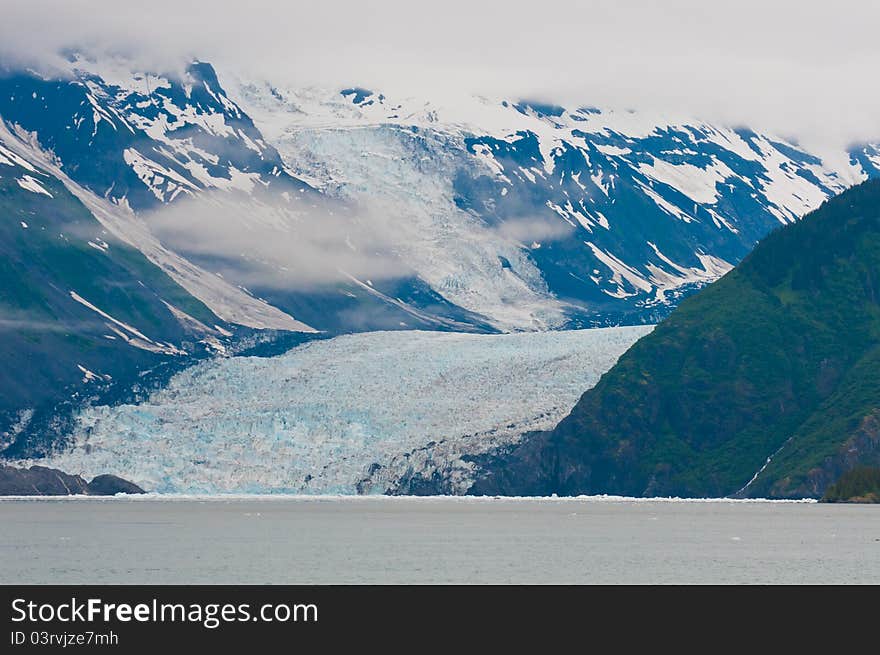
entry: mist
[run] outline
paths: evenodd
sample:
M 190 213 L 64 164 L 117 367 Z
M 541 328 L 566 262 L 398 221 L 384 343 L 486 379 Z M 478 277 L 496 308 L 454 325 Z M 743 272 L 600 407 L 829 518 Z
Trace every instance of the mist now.
M 213 192 L 199 198 L 185 199 L 147 214 L 144 218 L 151 230 L 164 244 L 172 249 L 214 264 L 234 277 L 233 283 L 253 287 L 311 291 L 348 280 L 349 276 L 364 280 L 380 280 L 404 277 L 413 273 L 399 255 L 399 248 L 407 238 L 404 222 L 378 204 L 370 208 L 328 202 L 319 207 L 292 206 L 279 197 L 274 205 L 248 198 L 228 197 L 224 192 Z
M 880 86 L 874 82 L 880 59 L 875 27 L 880 23 L 880 5 L 862 0 L 759 2 L 755 0 L 671 0 L 663 1 L 560 0 L 547 6 L 518 0 L 480 2 L 457 0 L 427 4 L 390 0 L 365 3 L 330 0 L 320 3 L 249 2 L 156 0 L 145 5 L 94 0 L 5 2 L 0 30 L 0 49 L 5 59 L 36 66 L 49 62 L 63 48 L 125 53 L 148 68 L 167 71 L 193 57 L 213 62 L 220 68 L 297 86 L 365 86 L 393 93 L 430 99 L 451 91 L 673 113 L 769 130 L 809 143 L 842 143 L 880 138 Z
M 350 283 L 352 278 L 371 283 L 420 275 L 420 265 L 412 245 L 433 238 L 413 221 L 405 206 L 369 198 L 348 202 L 327 201 L 316 206 L 306 206 L 264 196 L 261 200 L 232 196 L 218 190 L 196 198 L 182 199 L 146 214 L 144 219 L 151 231 L 166 247 L 194 258 L 206 269 L 222 275 L 231 283 L 247 288 L 313 292 L 337 285 Z M 568 237 L 572 228 L 563 222 L 540 217 L 521 216 L 496 225 L 487 225 L 475 217 L 466 237 L 497 247 L 546 242 Z

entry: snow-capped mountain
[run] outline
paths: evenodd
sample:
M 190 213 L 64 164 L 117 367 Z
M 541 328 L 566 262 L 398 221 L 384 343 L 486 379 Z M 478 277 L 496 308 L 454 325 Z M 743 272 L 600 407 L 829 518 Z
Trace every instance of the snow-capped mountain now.
M 35 135 L 41 147 L 53 153 L 63 171 L 93 193 L 141 211 L 162 203 L 212 188 L 253 192 L 258 188 L 282 187 L 289 192 L 311 191 L 307 185 L 289 175 L 276 151 L 265 143 L 251 121 L 224 93 L 210 64 L 192 63 L 176 77 L 129 71 L 121 61 L 113 60 L 98 62 L 71 55 L 68 69 L 51 76 L 12 71 L 3 77 L 0 110 L 5 121 Z
M 35 433 L 57 432 L 57 404 L 83 398 L 138 379 L 138 373 L 150 369 L 182 366 L 186 362 L 227 350 L 235 328 L 216 315 L 129 244 L 104 227 L 84 203 L 54 174 L 8 145 L 19 143 L 0 131 L 0 309 L 0 450 Z
M 62 384 L 32 380 L 35 395 L 13 393 L 17 365 L 7 368 L 0 388 L 3 442 L 19 441 L 39 405 L 50 407 L 101 380 L 129 380 L 159 363 L 230 350 L 259 331 L 298 333 L 415 329 L 504 332 L 655 322 L 685 295 L 730 270 L 770 229 L 793 220 L 859 180 L 880 175 L 880 146 L 864 144 L 839 153 L 813 153 L 781 137 L 684 118 L 488 98 L 397 99 L 369 89 L 291 89 L 195 61 L 175 72 L 137 71 L 129 61 L 71 55 L 57 71 L 0 70 L 0 187 L 6 268 L 0 306 L 6 361 L 36 362 Z
M 880 174 L 880 149 L 872 144 L 818 156 L 780 137 L 688 119 L 583 107 L 567 107 L 466 96 L 441 104 L 418 99 L 396 99 L 363 88 L 290 90 L 221 76 L 229 93 L 279 152 L 292 173 L 330 194 L 349 198 L 388 197 L 406 209 L 407 220 L 418 225 L 409 256 L 421 262 L 418 272 L 449 300 L 487 315 L 507 329 L 528 327 L 528 320 L 550 327 L 659 319 L 685 293 L 727 272 L 770 230 L 794 220 L 852 184 Z M 521 297 L 507 304 L 514 277 L 532 294 L 531 305 Z M 504 314 L 510 303 L 526 312 Z
M 357 279 L 343 271 L 323 288 L 303 287 L 283 274 L 292 262 L 266 253 L 282 239 L 293 243 L 308 226 L 325 224 L 332 215 L 348 216 L 353 210 L 291 175 L 273 146 L 267 144 L 246 114 L 223 92 L 210 65 L 196 62 L 171 75 L 132 72 L 117 60 L 97 62 L 72 55 L 66 69 L 50 75 L 14 71 L 0 77 L 0 115 L 6 125 L 7 141 L 46 164 L 101 208 L 98 216 L 206 304 L 231 322 L 258 329 L 343 330 L 384 327 L 414 327 L 491 330 L 488 321 L 451 303 L 402 266 L 402 274 L 383 280 Z M 258 235 L 231 255 L 226 251 L 206 251 L 199 247 L 222 222 L 208 220 L 195 231 L 188 231 L 170 249 L 160 242 L 167 234 L 154 229 L 162 208 L 198 198 L 200 213 L 226 216 L 225 230 Z M 186 209 L 172 216 L 180 229 L 189 228 L 191 213 Z M 328 235 L 318 234 L 318 240 L 340 239 L 340 228 Z
M 125 61 L 72 56 L 59 74 L 10 73 L 0 80 L 0 115 L 9 126 L 52 154 L 62 173 L 127 216 L 147 222 L 158 209 L 199 197 L 243 227 L 240 252 L 197 247 L 215 224 L 197 227 L 167 248 L 278 310 L 270 326 L 293 328 L 293 322 L 320 330 L 422 327 L 508 331 L 651 321 L 663 316 L 683 294 L 723 274 L 772 228 L 791 221 L 857 181 L 880 174 L 880 148 L 871 144 L 820 156 L 779 137 L 684 118 L 473 97 L 442 101 L 392 97 L 365 89 L 286 89 L 196 62 L 173 74 L 138 73 Z M 394 259 L 390 274 L 374 276 L 341 265 L 338 278 L 302 286 L 272 246 L 327 222 L 329 215 L 345 221 L 347 248 L 370 257 L 376 249 Z M 254 327 L 269 326 L 243 310 L 227 318 Z M 363 238 L 381 227 L 382 243 Z M 189 223 L 184 211 L 173 216 L 179 226 Z M 131 239 L 139 248 L 143 233 Z

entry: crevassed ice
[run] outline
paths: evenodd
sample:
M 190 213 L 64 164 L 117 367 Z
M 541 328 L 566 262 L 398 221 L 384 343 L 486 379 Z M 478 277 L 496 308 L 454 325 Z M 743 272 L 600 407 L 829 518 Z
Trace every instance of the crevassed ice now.
M 275 144 L 299 175 L 304 170 L 308 178 L 322 174 L 323 162 L 334 162 L 335 169 L 328 173 L 339 187 L 337 193 L 368 203 L 382 202 L 385 219 L 397 234 L 406 235 L 396 246 L 400 254 L 434 290 L 453 304 L 485 316 L 497 328 L 503 331 L 556 328 L 565 323 L 564 304 L 550 294 L 540 271 L 522 244 L 455 205 L 452 179 L 466 163 L 460 158 L 465 146 L 450 137 L 439 135 L 420 135 L 425 142 L 414 140 L 412 134 L 396 129 L 352 129 L 348 130 L 301 130 L 278 139 Z M 499 265 L 499 255 L 510 263 L 509 269 Z
M 88 477 L 111 471 L 152 491 L 170 493 L 354 493 L 373 464 L 384 465 L 432 442 L 445 442 L 447 451 L 473 452 L 517 440 L 524 431 L 553 427 L 632 343 L 651 330 L 650 326 L 557 332 L 484 335 L 411 331 L 366 333 L 313 342 L 274 358 L 235 358 L 205 362 L 179 374 L 144 404 L 89 408 L 79 415 L 71 449 L 39 462 Z

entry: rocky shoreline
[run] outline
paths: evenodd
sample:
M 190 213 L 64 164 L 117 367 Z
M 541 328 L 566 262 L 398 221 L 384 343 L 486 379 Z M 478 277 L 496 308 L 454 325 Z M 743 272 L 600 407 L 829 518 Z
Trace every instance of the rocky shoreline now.
M 98 475 L 89 482 L 79 475 L 71 475 L 59 470 L 35 465 L 25 469 L 0 464 L 0 496 L 67 496 L 76 495 L 109 496 L 120 494 L 144 494 L 144 490 L 133 483 L 113 475 L 108 474 Z

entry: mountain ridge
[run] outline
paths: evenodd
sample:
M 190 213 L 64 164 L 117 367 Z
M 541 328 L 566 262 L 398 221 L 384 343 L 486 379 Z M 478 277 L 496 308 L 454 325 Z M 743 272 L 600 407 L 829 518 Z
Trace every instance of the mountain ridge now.
M 123 59 L 94 60 L 72 53 L 63 78 L 11 71 L 0 77 L 0 117 L 19 134 L 26 133 L 57 160 L 60 170 L 97 196 L 141 217 L 189 197 L 201 197 L 234 217 L 248 211 L 229 201 L 267 204 L 289 225 L 320 224 L 328 214 L 350 215 L 368 231 L 378 218 L 357 205 L 378 200 L 389 229 L 403 236 L 389 245 L 410 276 L 368 281 L 356 273 L 314 292 L 248 282 L 255 261 L 263 274 L 279 274 L 284 262 L 273 263 L 259 241 L 244 256 L 186 250 L 199 231 L 173 246 L 181 256 L 250 290 L 274 307 L 318 330 L 367 329 L 350 319 L 365 302 L 392 315 L 372 321 L 381 330 L 423 315 L 416 324 L 459 329 L 466 325 L 503 331 L 655 322 L 688 293 L 723 274 L 775 225 L 790 222 L 857 180 L 880 174 L 880 148 L 871 144 L 849 149 L 846 170 L 825 166 L 820 158 L 781 138 L 694 121 L 690 124 L 649 114 L 470 97 L 459 106 L 393 99 L 367 89 L 288 90 L 218 72 L 209 63 L 194 61 L 175 75 L 137 72 Z M 262 229 L 271 219 L 247 219 Z
M 876 466 L 880 451 L 880 308 L 877 283 L 880 272 L 880 181 L 873 180 L 846 191 L 800 221 L 771 233 L 734 271 L 681 304 L 661 325 L 631 348 L 554 430 L 533 437 L 474 486 L 472 493 L 559 494 L 604 493 L 639 496 L 763 496 L 776 498 L 819 497 L 841 474 L 857 465 Z
M 293 173 L 333 195 L 355 198 L 367 194 L 395 197 L 428 232 L 432 230 L 431 216 L 441 214 L 457 225 L 474 221 L 489 226 L 513 225 L 523 217 L 565 228 L 547 239 L 521 237 L 520 246 L 544 281 L 550 294 L 563 304 L 564 326 L 650 322 L 661 319 L 680 298 L 723 274 L 775 226 L 791 222 L 849 185 L 880 173 L 880 152 L 875 145 L 854 146 L 826 166 L 821 158 L 777 136 L 641 113 L 605 111 L 590 107 L 567 108 L 467 96 L 444 106 L 414 98 L 396 99 L 365 88 L 343 94 L 327 89 L 286 89 L 220 74 L 231 95 L 279 151 Z M 478 273 L 464 270 L 458 273 L 472 285 Z M 386 167 L 370 167 L 370 160 L 393 162 Z M 529 267 L 520 263 L 512 268 L 520 272 Z

